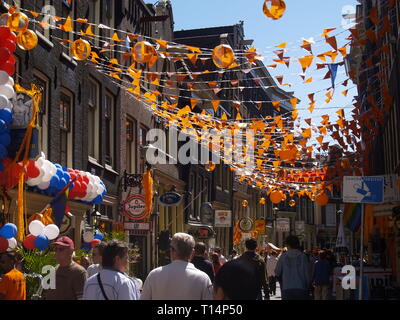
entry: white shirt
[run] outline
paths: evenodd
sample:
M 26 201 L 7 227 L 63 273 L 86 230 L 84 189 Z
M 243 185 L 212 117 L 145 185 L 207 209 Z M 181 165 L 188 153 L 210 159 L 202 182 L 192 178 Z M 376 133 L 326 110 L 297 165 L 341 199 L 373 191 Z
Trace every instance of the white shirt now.
M 89 266 L 87 270 L 88 275 L 88 279 L 89 278 L 94 275 L 101 271 L 102 269 L 100 265 L 98 264 L 93 264 Z
M 226 263 L 227 261 L 227 260 L 221 253 L 219 260 L 220 260 L 220 264 L 222 265 Z
M 210 278 L 206 273 L 195 268 L 193 264 L 186 261 L 179 260 L 175 260 L 168 265 L 152 270 L 145 281 L 141 297 L 141 300 L 212 300 L 213 295 L 212 284 Z
M 101 281 L 103 285 L 106 295 L 109 300 L 139 300 L 140 296 L 134 280 L 129 277 L 123 273 L 115 270 L 104 269 L 100 271 Z M 84 287 L 83 300 L 106 300 L 103 295 L 96 274 L 87 280 Z
M 266 267 L 267 271 L 267 275 L 268 277 L 275 276 L 275 269 L 277 264 L 278 258 L 273 256 L 268 255 L 267 258 Z

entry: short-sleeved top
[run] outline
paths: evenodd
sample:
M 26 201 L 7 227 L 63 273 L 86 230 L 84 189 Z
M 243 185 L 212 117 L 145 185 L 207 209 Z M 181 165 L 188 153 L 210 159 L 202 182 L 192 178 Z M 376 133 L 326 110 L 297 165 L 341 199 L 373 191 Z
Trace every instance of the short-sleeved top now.
M 89 266 L 87 270 L 88 275 L 88 279 L 89 278 L 96 274 L 102 270 L 101 266 L 98 264 L 93 264 Z
M 94 275 L 87 280 L 85 285 L 84 290 L 83 300 L 106 300 L 101 290 L 97 276 L 99 274 L 106 295 L 109 300 L 138 300 L 140 296 L 139 292 L 134 280 L 123 273 L 115 270 L 107 269 L 102 269 L 98 274 Z
M 82 299 L 84 286 L 87 279 L 87 272 L 83 267 L 78 264 L 74 262 L 70 266 L 66 267 L 56 266 L 56 289 L 49 289 L 46 295 L 46 300 L 78 300 Z
M 0 281 L 0 294 L 4 294 L 4 300 L 26 300 L 26 279 L 24 275 L 20 271 L 13 269 L 2 277 Z

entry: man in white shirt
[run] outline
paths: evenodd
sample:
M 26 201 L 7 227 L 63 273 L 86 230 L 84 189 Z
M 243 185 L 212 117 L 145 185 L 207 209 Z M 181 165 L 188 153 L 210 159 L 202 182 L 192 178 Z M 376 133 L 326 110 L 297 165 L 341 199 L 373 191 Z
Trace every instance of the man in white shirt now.
M 101 265 L 102 261 L 102 254 L 106 244 L 105 242 L 101 242 L 93 247 L 92 252 L 92 254 L 93 264 L 88 267 L 87 270 L 88 276 L 89 278 L 94 275 L 98 273 L 102 269 Z
M 89 278 L 86 282 L 84 289 L 83 300 L 139 300 L 140 294 L 134 280 L 126 275 L 128 260 L 128 246 L 124 243 L 117 241 L 110 241 L 103 250 L 102 263 L 103 270 Z
M 144 284 L 142 293 L 141 300 L 212 300 L 213 294 L 212 284 L 210 278 L 206 273 L 195 268 L 193 264 L 189 262 L 194 250 L 195 242 L 192 236 L 185 233 L 176 233 L 171 240 L 171 264 L 157 268 L 150 272 Z

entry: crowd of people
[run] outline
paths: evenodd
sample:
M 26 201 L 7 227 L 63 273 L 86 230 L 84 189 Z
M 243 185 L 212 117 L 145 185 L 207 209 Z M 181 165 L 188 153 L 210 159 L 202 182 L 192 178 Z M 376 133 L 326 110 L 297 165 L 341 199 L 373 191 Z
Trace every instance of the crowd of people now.
M 74 259 L 74 242 L 66 236 L 59 238 L 52 244 L 57 262 L 56 273 L 56 288 L 47 290 L 43 299 L 50 300 L 211 300 L 268 300 L 277 294 L 277 282 L 280 287 L 282 300 L 329 300 L 330 296 L 335 258 L 331 252 L 314 250 L 310 255 L 303 252 L 297 237 L 289 236 L 286 240 L 286 247 L 282 250 L 275 250 L 270 247 L 259 250 L 256 239 L 246 239 L 245 244 L 246 251 L 239 255 L 234 249 L 228 259 L 223 255 L 220 248 L 209 249 L 204 242 L 196 242 L 191 235 L 184 233 L 176 233 L 170 241 L 170 251 L 171 263 L 151 271 L 143 283 L 140 279 L 127 275 L 129 260 L 128 253 L 129 249 L 126 243 L 118 241 L 103 242 L 96 245 L 92 250 L 91 262 L 87 259 L 81 259 L 79 265 Z M 11 300 L 26 300 L 26 280 L 18 265 L 18 260 L 13 252 L 8 252 L 0 255 L 0 269 L 2 275 L 0 282 L 0 299 Z

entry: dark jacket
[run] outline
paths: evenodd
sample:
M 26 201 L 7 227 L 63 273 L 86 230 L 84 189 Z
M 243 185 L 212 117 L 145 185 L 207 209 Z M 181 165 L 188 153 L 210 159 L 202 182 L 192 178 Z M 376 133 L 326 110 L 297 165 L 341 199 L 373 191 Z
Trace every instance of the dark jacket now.
M 332 273 L 332 267 L 329 261 L 325 259 L 321 259 L 317 261 L 316 260 L 315 264 L 313 276 L 313 282 L 317 285 L 329 285 L 330 283 L 330 276 Z
M 266 299 L 269 299 L 269 288 L 266 277 L 266 267 L 264 259 L 258 254 L 254 252 L 251 252 L 247 251 L 241 255 L 238 259 L 244 260 L 249 262 L 254 266 L 259 278 L 259 288 L 261 293 L 261 288 L 263 289 L 264 293 Z
M 211 282 L 214 282 L 214 272 L 212 263 L 204 258 L 205 257 L 198 256 L 194 256 L 192 260 L 192 264 L 198 269 L 206 273 L 210 278 Z

